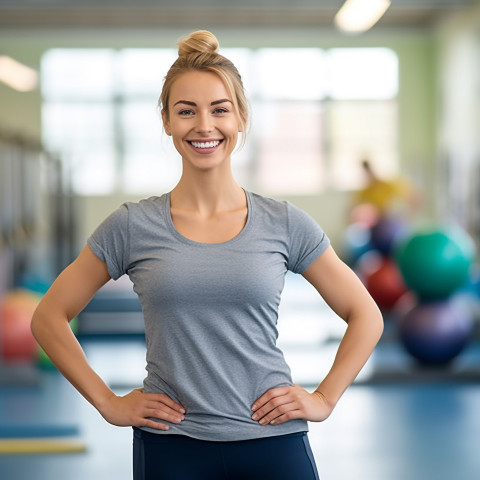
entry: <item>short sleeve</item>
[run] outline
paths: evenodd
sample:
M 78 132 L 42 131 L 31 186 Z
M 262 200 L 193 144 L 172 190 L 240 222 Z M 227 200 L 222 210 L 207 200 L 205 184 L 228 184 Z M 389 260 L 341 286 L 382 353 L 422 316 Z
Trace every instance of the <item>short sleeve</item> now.
M 293 272 L 301 274 L 327 249 L 330 244 L 330 240 L 323 230 L 311 216 L 302 210 L 287 201 L 288 224 L 289 252 L 288 259 L 288 269 Z
M 106 263 L 111 278 L 115 280 L 122 276 L 126 271 L 128 267 L 129 241 L 129 213 L 127 205 L 124 204 L 107 217 L 95 230 L 92 235 L 88 238 L 87 243 L 95 255 L 100 259 Z

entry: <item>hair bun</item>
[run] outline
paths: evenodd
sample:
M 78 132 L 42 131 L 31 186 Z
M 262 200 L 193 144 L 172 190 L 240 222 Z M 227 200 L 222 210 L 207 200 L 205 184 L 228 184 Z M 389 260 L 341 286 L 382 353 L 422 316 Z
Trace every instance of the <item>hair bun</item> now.
M 219 43 L 216 37 L 211 32 L 204 30 L 200 30 L 192 33 L 178 42 L 178 53 L 179 57 L 186 56 L 196 53 L 201 54 L 205 53 L 210 54 L 218 53 Z

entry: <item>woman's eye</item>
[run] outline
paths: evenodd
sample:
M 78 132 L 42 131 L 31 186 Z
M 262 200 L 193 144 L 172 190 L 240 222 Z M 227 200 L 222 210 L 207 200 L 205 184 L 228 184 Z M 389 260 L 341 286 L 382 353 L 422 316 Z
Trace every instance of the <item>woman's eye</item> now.
M 229 111 L 225 108 L 221 107 L 214 109 L 214 114 L 223 114 L 228 112 Z
M 179 115 L 182 116 L 186 116 L 193 115 L 194 112 L 191 110 L 181 110 L 180 112 L 179 110 Z

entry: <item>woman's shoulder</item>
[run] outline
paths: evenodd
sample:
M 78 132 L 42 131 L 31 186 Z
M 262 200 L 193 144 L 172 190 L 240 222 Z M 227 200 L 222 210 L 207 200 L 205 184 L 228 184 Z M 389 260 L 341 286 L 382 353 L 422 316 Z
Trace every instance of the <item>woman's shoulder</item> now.
M 162 206 L 165 202 L 168 194 L 164 194 L 159 196 L 151 196 L 143 198 L 137 201 L 127 201 L 122 205 L 125 205 L 129 210 L 148 211 L 153 209 L 157 209 Z
M 254 193 L 250 193 L 256 211 L 259 211 L 270 216 L 274 216 L 278 219 L 284 219 L 289 222 L 294 221 L 302 221 L 310 216 L 307 212 L 294 204 L 288 200 L 282 200 L 269 197 Z
M 257 193 L 249 192 L 251 200 L 256 212 L 261 213 L 277 216 L 286 217 L 287 214 L 288 202 L 282 200 L 278 200 L 270 197 L 267 197 Z
M 106 229 L 133 229 L 135 231 L 136 226 L 145 228 L 153 222 L 157 222 L 164 218 L 166 195 L 161 196 L 153 196 L 136 201 L 125 201 L 108 215 L 103 221 L 100 226 Z
M 300 231 L 312 232 L 313 231 L 324 234 L 323 230 L 317 221 L 311 214 L 288 200 L 279 200 L 263 196 L 255 193 L 251 193 L 252 203 L 254 203 L 256 215 L 260 212 L 260 216 L 271 219 L 272 223 L 280 225 L 285 225 L 289 232 Z
M 137 201 L 127 201 L 122 204 L 119 209 L 128 212 L 129 220 L 133 221 L 138 218 L 143 219 L 146 217 L 153 217 L 157 218 L 164 214 L 167 197 L 168 194 L 164 194 L 160 196 L 152 196 L 141 199 Z

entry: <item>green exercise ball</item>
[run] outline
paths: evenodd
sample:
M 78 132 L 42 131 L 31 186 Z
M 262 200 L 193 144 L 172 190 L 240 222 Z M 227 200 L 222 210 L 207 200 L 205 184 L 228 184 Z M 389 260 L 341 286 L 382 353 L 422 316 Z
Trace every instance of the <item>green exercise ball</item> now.
M 457 227 L 423 229 L 414 233 L 404 240 L 396 249 L 395 256 L 398 266 L 407 286 L 418 294 L 421 299 L 439 299 L 447 297 L 467 282 L 469 271 L 475 255 L 475 247 L 473 241 L 465 231 Z

